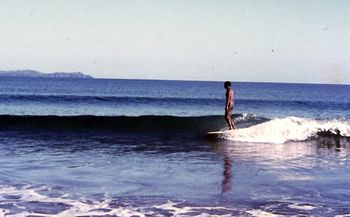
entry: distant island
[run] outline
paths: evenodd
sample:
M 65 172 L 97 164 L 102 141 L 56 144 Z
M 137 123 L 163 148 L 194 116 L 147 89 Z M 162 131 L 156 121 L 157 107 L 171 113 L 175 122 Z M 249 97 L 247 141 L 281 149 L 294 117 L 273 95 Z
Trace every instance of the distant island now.
M 85 78 L 83 79 L 89 78 L 93 78 L 92 76 L 84 74 L 80 72 L 60 72 L 48 73 L 44 73 L 33 70 L 14 70 L 10 71 L 0 71 L 0 77 L 32 77 L 51 78 Z

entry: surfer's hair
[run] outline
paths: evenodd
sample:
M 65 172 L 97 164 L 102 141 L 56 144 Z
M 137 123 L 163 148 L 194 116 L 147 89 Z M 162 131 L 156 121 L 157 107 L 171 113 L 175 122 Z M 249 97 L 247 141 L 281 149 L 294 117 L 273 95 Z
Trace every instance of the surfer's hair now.
M 231 82 L 230 81 L 226 81 L 224 84 L 224 87 L 231 87 Z

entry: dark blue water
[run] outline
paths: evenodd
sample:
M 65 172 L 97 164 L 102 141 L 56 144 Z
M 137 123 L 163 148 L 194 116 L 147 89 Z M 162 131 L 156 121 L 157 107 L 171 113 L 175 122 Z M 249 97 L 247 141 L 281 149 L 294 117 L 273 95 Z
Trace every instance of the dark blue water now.
M 85 79 L 34 79 L 0 78 L 0 161 L 2 166 L 0 170 L 0 216 L 312 216 L 345 216 L 350 214 L 350 159 L 350 86 L 342 85 L 251 83 L 233 83 L 236 97 L 234 115 L 237 130 L 225 133 L 219 138 L 206 137 L 206 131 L 227 129 L 223 116 L 225 91 L 222 82 L 131 80 Z
M 126 115 L 131 116 L 152 115 L 196 116 L 211 115 L 222 115 L 222 109 L 224 102 L 224 90 L 222 82 L 170 81 L 139 80 L 79 79 L 37 79 L 1 78 L 0 89 L 0 114 L 31 115 L 58 115 L 62 116 L 73 115 L 86 115 L 115 116 Z M 235 113 L 249 113 L 270 118 L 275 117 L 295 116 L 317 118 L 330 118 L 349 117 L 350 101 L 350 87 L 346 85 L 328 85 L 253 83 L 234 83 L 235 94 L 237 99 Z

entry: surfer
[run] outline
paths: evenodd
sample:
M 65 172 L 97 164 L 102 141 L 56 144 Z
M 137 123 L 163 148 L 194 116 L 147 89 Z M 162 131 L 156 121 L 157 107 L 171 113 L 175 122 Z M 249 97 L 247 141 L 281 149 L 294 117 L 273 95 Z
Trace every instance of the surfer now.
M 226 81 L 224 84 L 224 86 L 226 90 L 226 96 L 225 113 L 225 119 L 227 122 L 229 126 L 229 130 L 231 130 L 235 129 L 234 123 L 232 117 L 232 112 L 234 105 L 234 92 L 231 86 L 231 82 L 230 81 Z

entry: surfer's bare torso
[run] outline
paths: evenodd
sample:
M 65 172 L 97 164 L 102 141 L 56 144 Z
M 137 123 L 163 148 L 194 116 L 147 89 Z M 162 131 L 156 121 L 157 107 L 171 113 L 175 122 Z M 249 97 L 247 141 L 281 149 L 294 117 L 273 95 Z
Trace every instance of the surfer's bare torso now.
M 225 82 L 224 86 L 226 90 L 226 94 L 225 113 L 225 120 L 227 121 L 230 130 L 235 129 L 234 123 L 232 119 L 232 111 L 234 107 L 234 92 L 232 88 L 231 87 L 231 82 L 227 82 L 229 81 Z

